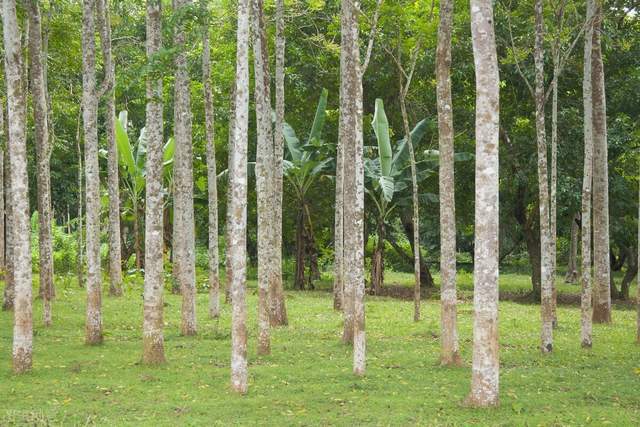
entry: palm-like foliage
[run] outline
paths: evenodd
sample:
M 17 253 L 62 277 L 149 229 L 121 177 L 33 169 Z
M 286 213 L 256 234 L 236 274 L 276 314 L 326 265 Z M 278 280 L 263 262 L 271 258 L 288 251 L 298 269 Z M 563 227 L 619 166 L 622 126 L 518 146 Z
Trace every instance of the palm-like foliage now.
M 140 217 L 144 211 L 144 192 L 146 185 L 146 160 L 147 146 L 146 129 L 142 128 L 136 143 L 132 144 L 127 132 L 128 124 L 128 115 L 127 111 L 121 111 L 116 122 L 116 141 L 121 169 L 121 176 L 127 198 L 123 211 L 133 217 L 134 241 L 136 256 L 136 266 L 139 271 L 141 267 L 142 256 L 140 230 Z M 175 147 L 174 139 L 170 138 L 165 145 L 163 155 L 165 181 L 170 182 Z
M 317 252 L 315 247 L 313 227 L 308 203 L 306 199 L 307 192 L 320 177 L 325 176 L 333 161 L 329 154 L 330 151 L 321 137 L 325 121 L 328 91 L 323 88 L 317 107 L 313 123 L 307 140 L 302 143 L 291 126 L 287 123 L 282 124 L 288 156 L 283 160 L 283 172 L 285 177 L 294 189 L 299 209 L 297 218 L 296 237 L 296 265 L 295 286 L 302 289 L 304 285 L 305 252 L 309 255 L 311 273 L 309 277 L 309 283 L 312 287 L 311 279 L 320 277 L 317 265 Z

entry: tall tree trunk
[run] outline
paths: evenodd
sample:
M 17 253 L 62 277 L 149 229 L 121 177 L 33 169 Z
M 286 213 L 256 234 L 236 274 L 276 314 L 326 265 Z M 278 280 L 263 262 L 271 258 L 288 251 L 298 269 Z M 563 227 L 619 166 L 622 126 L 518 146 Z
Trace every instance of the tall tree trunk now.
M 551 247 L 551 237 L 549 209 L 549 199 L 547 153 L 548 148 L 546 139 L 545 118 L 545 94 L 544 71 L 544 35 L 543 0 L 535 0 L 535 47 L 534 51 L 535 67 L 535 91 L 537 148 L 538 152 L 538 178 L 540 223 L 541 263 L 541 317 L 542 321 L 541 336 L 541 349 L 543 353 L 551 352 L 553 347 L 553 287 Z
M 43 320 L 45 326 L 50 326 L 52 322 L 51 302 L 53 295 L 53 259 L 50 166 L 50 158 L 51 150 L 47 112 L 48 112 L 46 85 L 44 77 L 41 16 L 39 2 L 35 0 L 29 0 L 29 37 L 30 81 L 33 103 L 37 165 L 37 198 L 39 225 L 39 266 L 40 292 L 43 298 Z
M 0 99 L 0 278 L 5 280 L 5 287 L 6 285 L 6 256 L 5 235 L 6 227 L 5 225 L 6 217 L 5 203 L 6 197 L 4 172 L 5 152 L 7 148 L 7 140 L 5 136 L 4 106 L 4 102 Z
M 11 206 L 13 235 L 11 241 L 12 249 L 15 298 L 13 340 L 13 369 L 15 373 L 24 373 L 32 368 L 33 332 L 32 309 L 32 272 L 30 242 L 30 231 L 26 142 L 25 132 L 26 116 L 26 102 L 24 88 L 22 82 L 22 62 L 20 33 L 16 15 L 15 0 L 4 0 L 2 4 L 2 14 L 5 62 L 5 79 L 7 90 L 9 141 L 11 184 Z
M 3 173 L 4 215 L 2 219 L 5 230 L 5 246 L 4 269 L 4 278 L 5 286 L 3 294 L 3 300 L 2 311 L 11 311 L 14 307 L 14 287 L 12 239 L 13 239 L 12 214 L 11 181 L 9 140 L 8 127 L 5 122 L 1 130 L 4 140 L 5 153 L 3 160 Z M 4 117 L 5 106 L 3 102 L 0 106 L 3 112 Z
M 586 23 L 584 43 L 583 94 L 584 122 L 584 166 L 581 211 L 582 260 L 581 285 L 581 344 L 583 348 L 592 348 L 592 285 L 591 240 L 592 218 L 593 156 L 594 143 L 593 136 L 593 123 L 592 74 L 592 51 L 594 27 L 593 22 L 595 11 L 595 0 L 587 0 Z
M 578 256 L 578 241 L 580 229 L 579 223 L 580 219 L 580 214 L 576 213 L 572 220 L 571 229 L 571 237 L 569 253 L 569 259 L 567 269 L 567 273 L 565 277 L 565 283 L 573 284 L 577 283 L 578 277 L 577 254 Z
M 269 60 L 263 0 L 252 0 L 253 26 L 254 31 L 253 40 L 254 59 L 256 119 L 257 126 L 256 172 L 258 232 L 258 354 L 270 354 L 270 329 L 268 291 L 274 274 L 272 267 L 275 252 L 273 234 L 275 219 L 273 210 L 275 157 L 271 115 Z
M 101 286 L 102 278 L 100 260 L 100 183 L 98 157 L 98 143 L 97 120 L 98 99 L 96 90 L 95 53 L 95 13 L 96 9 L 95 0 L 83 0 L 83 23 L 82 40 L 83 62 L 83 90 L 82 99 L 85 148 L 86 216 L 87 289 L 86 336 L 86 343 L 91 345 L 103 343 L 102 329 Z
M 202 76 L 204 92 L 204 106 L 205 116 L 206 138 L 207 177 L 208 187 L 208 243 L 209 259 L 208 270 L 209 298 L 209 314 L 211 318 L 218 318 L 220 314 L 219 291 L 220 286 L 219 275 L 218 222 L 218 203 L 215 135 L 215 123 L 213 93 L 211 78 L 211 57 L 209 31 L 209 11 L 206 1 L 202 1 L 203 11 L 206 15 L 203 34 Z
M 109 0 L 97 0 L 98 12 L 98 24 L 100 28 L 101 44 L 105 74 L 105 84 L 106 110 L 105 123 L 108 154 L 107 159 L 107 182 L 109 198 L 108 230 L 109 234 L 109 295 L 114 296 L 122 296 L 122 268 L 120 236 L 120 206 L 118 156 L 115 134 L 116 109 L 115 102 L 115 65 L 112 57 L 111 28 L 109 5 Z
M 413 318 L 415 322 L 420 321 L 420 301 L 421 297 L 420 284 L 420 238 L 419 215 L 419 206 L 416 162 L 414 149 L 410 131 L 406 106 L 406 89 L 411 81 L 407 81 L 405 86 L 401 83 L 401 91 L 400 102 L 405 138 L 407 138 L 409 151 L 411 175 L 412 187 L 412 206 L 413 240 L 414 270 L 414 314 Z M 402 80 L 402 74 L 398 77 Z
M 334 310 L 340 311 L 345 309 L 344 292 L 344 234 L 343 227 L 344 213 L 343 209 L 344 195 L 343 181 L 344 167 L 343 152 L 344 138 L 343 134 L 344 130 L 343 126 L 340 126 L 338 140 L 336 158 L 336 172 L 335 181 L 336 185 L 335 202 L 334 239 L 334 272 L 333 295 L 333 304 Z M 342 99 L 342 84 L 340 90 L 340 99 Z M 343 338 L 348 338 L 349 342 L 351 338 L 345 335 Z M 345 312 L 345 323 L 347 318 Z
M 136 272 L 139 274 L 142 270 L 142 249 L 140 229 L 140 208 L 138 204 L 134 202 L 133 205 L 133 224 L 134 244 L 135 258 Z
M 609 238 L 608 170 L 606 108 L 603 60 L 602 58 L 601 37 L 603 15 L 601 2 L 597 2 L 594 21 L 592 61 L 593 135 L 593 223 L 594 271 L 594 288 L 593 319 L 594 323 L 611 323 L 610 269 L 609 256 L 610 245 Z
M 459 351 L 457 324 L 456 261 L 456 229 L 455 206 L 454 151 L 454 133 L 451 88 L 451 43 L 453 20 L 453 0 L 441 0 L 439 13 L 440 17 L 436 58 L 437 95 L 439 147 L 440 154 L 439 169 L 440 220 L 441 251 L 440 258 L 441 290 L 441 356 L 440 360 L 442 365 L 456 366 L 462 363 Z
M 228 250 L 231 270 L 229 274 L 230 280 L 232 308 L 231 335 L 231 386 L 235 392 L 245 394 L 248 389 L 247 342 L 247 330 L 246 326 L 247 314 L 245 296 L 246 286 L 247 250 L 246 236 L 247 226 L 247 160 L 249 93 L 249 52 L 250 6 L 249 0 L 238 0 L 237 27 L 235 114 L 231 163 L 229 167 L 229 180 L 231 196 L 229 207 L 230 211 Z
M 233 217 L 230 208 L 232 201 L 233 193 L 231 190 L 231 174 L 229 169 L 227 189 L 227 205 L 225 223 L 225 273 L 226 277 L 225 294 L 225 303 L 229 303 L 231 298 L 231 277 L 232 268 L 229 248 L 231 224 Z M 235 107 L 237 88 L 237 81 L 234 81 L 231 95 L 229 119 L 228 146 L 228 169 L 233 163 L 233 157 L 235 150 L 234 146 L 235 138 L 234 134 L 235 130 L 236 110 L 236 105 Z
M 173 236 L 175 252 L 174 261 L 177 271 L 176 275 L 182 296 L 182 310 L 181 333 L 186 336 L 195 335 L 197 331 L 195 302 L 196 298 L 195 277 L 195 231 L 193 197 L 193 157 L 192 134 L 192 120 L 190 92 L 190 80 L 187 61 L 186 24 L 187 15 L 181 12 L 181 8 L 188 8 L 192 4 L 192 0 L 173 0 L 174 14 L 180 17 L 174 28 L 174 45 L 177 50 L 175 58 L 174 115 L 175 158 L 174 163 L 174 232 Z
M 145 261 L 143 317 L 143 363 L 150 365 L 165 363 L 163 329 L 164 325 L 163 318 L 164 265 L 163 250 L 163 211 L 164 207 L 163 194 L 163 127 L 162 78 L 155 80 L 148 76 L 146 84 L 146 122 L 147 138 L 145 220 Z M 147 0 L 146 32 L 147 36 L 146 47 L 148 63 L 152 63 L 162 46 L 161 17 L 161 0 Z
M 359 37 L 358 18 L 359 1 L 346 0 L 341 3 L 341 59 L 340 122 L 343 145 L 343 229 L 344 245 L 343 249 L 344 263 L 344 301 L 345 323 L 344 340 L 353 342 L 353 373 L 361 377 L 365 373 L 366 359 L 366 351 L 364 300 L 364 178 L 363 155 L 362 118 L 362 79 L 359 50 Z
M 282 273 L 282 214 L 283 192 L 283 165 L 284 145 L 283 128 L 285 108 L 285 94 L 284 90 L 285 70 L 285 45 L 284 0 L 276 0 L 275 71 L 275 97 L 274 160 L 274 197 L 273 201 L 274 209 L 274 229 L 273 233 L 274 245 L 272 280 L 269 287 L 269 298 L 270 320 L 272 326 L 282 326 L 288 324 Z
M 76 234 L 77 232 L 76 245 L 77 254 L 76 273 L 78 286 L 82 289 L 85 285 L 84 274 L 84 240 L 83 209 L 84 201 L 83 203 L 84 185 L 83 177 L 84 173 L 83 158 L 83 153 L 81 145 L 81 125 L 82 121 L 81 117 L 82 113 L 82 108 L 79 108 L 78 113 L 76 140 L 76 146 L 78 162 L 78 174 L 77 178 L 78 192 L 77 219 Z
M 498 405 L 499 389 L 498 301 L 498 274 L 499 206 L 498 199 L 499 177 L 498 147 L 499 143 L 499 77 L 494 28 L 492 0 L 471 0 L 471 28 L 475 67 L 476 83 L 476 178 L 475 215 L 474 287 L 473 350 L 471 391 L 467 401 L 468 405 L 482 407 Z

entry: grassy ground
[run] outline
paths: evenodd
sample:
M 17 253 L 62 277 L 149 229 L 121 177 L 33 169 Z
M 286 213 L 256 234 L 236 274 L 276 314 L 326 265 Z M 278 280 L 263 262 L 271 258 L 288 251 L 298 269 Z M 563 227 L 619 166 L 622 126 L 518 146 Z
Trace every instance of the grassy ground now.
M 69 282 L 62 281 L 58 291 L 53 328 L 42 328 L 40 302 L 36 301 L 35 357 L 33 373 L 16 377 L 10 372 L 11 313 L 0 312 L 0 425 L 14 424 L 189 425 L 202 424 L 235 425 L 505 425 L 638 425 L 640 414 L 640 350 L 635 344 L 635 311 L 616 309 L 611 326 L 595 325 L 593 350 L 587 352 L 579 347 L 579 311 L 577 307 L 559 307 L 560 326 L 555 335 L 554 354 L 543 356 L 537 349 L 539 338 L 539 306 L 503 302 L 500 306 L 501 379 L 501 405 L 498 409 L 474 410 L 460 406 L 469 389 L 472 307 L 469 301 L 459 305 L 460 340 L 465 366 L 458 368 L 439 368 L 439 304 L 435 301 L 424 302 L 424 321 L 413 323 L 411 302 L 369 297 L 367 301 L 368 373 L 363 380 L 351 376 L 351 349 L 340 343 L 341 317 L 331 309 L 331 297 L 325 292 L 287 292 L 290 327 L 272 331 L 272 357 L 256 357 L 256 290 L 249 291 L 250 334 L 250 392 L 244 398 L 229 392 L 229 306 L 225 304 L 219 323 L 206 318 L 206 294 L 198 294 L 199 336 L 185 339 L 179 335 L 180 297 L 166 294 L 166 353 L 170 363 L 158 369 L 140 366 L 141 287 L 130 286 L 124 298 L 104 298 L 105 345 L 94 347 L 83 346 L 84 320 L 84 293 Z M 529 281 L 525 276 L 502 277 L 505 288 Z M 397 282 L 411 276 L 397 275 Z

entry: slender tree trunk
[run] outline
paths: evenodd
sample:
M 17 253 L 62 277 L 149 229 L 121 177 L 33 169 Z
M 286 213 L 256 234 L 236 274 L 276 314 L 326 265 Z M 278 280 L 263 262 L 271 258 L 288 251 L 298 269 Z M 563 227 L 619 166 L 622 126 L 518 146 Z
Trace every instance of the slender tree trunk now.
M 371 261 L 372 265 L 371 270 L 371 289 L 374 294 L 379 295 L 384 285 L 384 259 L 385 237 L 385 226 L 383 220 L 379 220 L 377 226 L 377 240 L 375 248 L 373 252 Z
M 304 211 L 301 207 L 298 212 L 296 223 L 296 263 L 294 283 L 294 288 L 304 291 L 305 256 L 305 244 L 304 233 L 305 227 L 304 222 Z
M 272 130 L 269 61 L 266 31 L 263 4 L 263 0 L 252 0 L 253 23 L 254 33 L 253 40 L 255 83 L 255 95 L 257 131 L 256 171 L 258 230 L 258 354 L 270 354 L 270 329 L 268 292 L 274 274 L 272 268 L 275 252 L 273 234 L 275 219 L 273 210 L 274 188 L 274 176 L 275 156 Z
M 82 108 L 79 108 L 78 121 L 76 136 L 76 145 L 78 161 L 78 175 L 77 179 L 78 191 L 77 224 L 76 230 L 77 236 L 76 242 L 77 244 L 77 267 L 76 271 L 78 286 L 83 288 L 85 284 L 84 275 L 84 236 L 83 213 L 83 197 L 84 189 L 83 174 L 84 170 L 83 161 L 83 154 L 81 144 L 81 135 L 80 131 Z
M 441 288 L 441 364 L 458 366 L 462 363 L 459 351 L 457 324 L 456 261 L 456 228 L 455 205 L 454 152 L 454 133 L 451 88 L 451 43 L 453 20 L 453 0 L 442 0 L 440 4 L 440 21 L 438 29 L 438 41 L 436 55 L 437 100 L 440 161 L 439 168 L 440 218 L 441 251 L 440 260 Z
M 13 235 L 11 240 L 12 248 L 15 300 L 13 338 L 13 369 L 15 373 L 23 373 L 29 371 L 32 366 L 33 328 L 32 313 L 32 267 L 31 263 L 27 160 L 25 129 L 26 119 L 26 102 L 24 88 L 22 82 L 22 62 L 20 33 L 17 20 L 15 0 L 4 0 L 2 4 L 2 15 L 5 61 L 5 80 L 7 88 L 9 139 L 11 186 L 11 207 Z
M 630 284 L 632 283 L 638 272 L 638 267 L 636 255 L 632 247 L 624 248 L 627 255 L 627 269 L 621 283 L 621 289 L 620 294 L 621 298 L 625 301 L 629 301 L 630 297 L 629 293 L 630 289 Z
M 565 283 L 573 284 L 577 283 L 578 277 L 577 254 L 578 256 L 578 240 L 580 229 L 578 222 L 580 221 L 580 216 L 578 212 L 572 219 L 571 230 L 571 243 L 570 241 L 569 259 L 567 269 L 567 273 L 565 277 Z
M 177 268 L 177 278 L 182 296 L 182 314 L 181 333 L 187 336 L 196 334 L 197 330 L 195 301 L 196 297 L 195 278 L 195 231 L 193 197 L 193 157 L 192 134 L 192 120 L 190 92 L 190 81 L 187 60 L 186 27 L 185 16 L 180 14 L 182 8 L 187 8 L 192 4 L 192 0 L 173 0 L 174 13 L 181 16 L 174 29 L 174 45 L 178 51 L 175 57 L 174 118 L 175 155 L 174 166 L 174 233 L 173 237 L 175 250 L 174 261 Z
M 553 348 L 553 299 L 551 239 L 549 204 L 549 199 L 547 153 L 548 148 L 546 139 L 545 118 L 544 52 L 544 37 L 543 0 L 535 0 L 535 47 L 534 51 L 535 67 L 535 93 L 536 115 L 536 130 L 538 154 L 538 177 L 540 224 L 541 260 L 541 317 L 542 321 L 541 336 L 541 349 L 543 353 L 551 352 Z
M 231 174 L 229 168 L 227 190 L 227 201 L 225 233 L 225 273 L 226 277 L 225 296 L 225 303 L 229 303 L 231 298 L 231 288 L 232 268 L 229 248 L 230 238 L 231 222 L 233 217 L 230 208 L 232 201 L 233 192 L 231 190 Z M 234 134 L 235 130 L 236 111 L 235 100 L 236 102 L 237 85 L 237 81 L 234 81 L 231 97 L 229 118 L 228 161 L 228 169 L 233 163 L 233 157 L 235 150 L 234 146 L 235 138 Z
M 408 116 L 406 106 L 406 91 L 401 83 L 401 91 L 400 102 L 405 136 L 408 140 L 408 145 L 410 161 L 412 188 L 412 206 L 413 240 L 414 270 L 414 322 L 420 321 L 420 304 L 421 300 L 420 275 L 420 237 L 419 214 L 419 206 L 416 162 L 413 144 L 409 127 Z M 407 87 L 411 82 L 406 82 Z M 402 73 L 399 78 L 402 80 Z
M 285 94 L 284 90 L 285 70 L 285 45 L 284 0 L 276 0 L 275 73 L 275 97 L 274 160 L 274 197 L 273 201 L 275 221 L 273 235 L 274 243 L 273 274 L 269 289 L 269 305 L 271 326 L 282 326 L 288 324 L 282 273 L 282 214 L 283 192 L 283 165 L 284 145 L 283 128 L 285 108 Z
M 499 206 L 498 199 L 499 177 L 498 147 L 499 143 L 499 77 L 494 28 L 492 0 L 471 0 L 471 28 L 475 67 L 476 84 L 476 178 L 475 217 L 474 292 L 473 351 L 471 392 L 466 402 L 471 406 L 484 407 L 498 405 L 499 396 L 498 296 L 498 276 Z
M 598 2 L 595 11 L 592 60 L 593 138 L 593 211 L 594 287 L 593 320 L 596 323 L 611 323 L 611 318 L 610 266 L 609 259 L 610 246 L 609 239 L 608 167 L 605 87 L 601 42 L 602 20 L 602 4 Z
M 116 109 L 115 102 L 115 68 L 112 56 L 111 33 L 111 28 L 109 6 L 109 0 L 97 0 L 98 12 L 98 24 L 100 29 L 102 53 L 105 72 L 105 89 L 106 105 L 105 124 L 108 153 L 107 158 L 107 181 L 109 200 L 109 292 L 110 296 L 122 296 L 122 289 L 121 247 L 120 238 L 120 206 L 118 156 L 115 134 Z
M 249 52 L 250 6 L 249 0 L 238 0 L 237 48 L 235 106 L 235 114 L 231 163 L 229 167 L 229 173 L 231 197 L 229 207 L 230 212 L 228 249 L 229 255 L 231 298 L 232 302 L 231 347 L 231 386 L 235 392 L 245 394 L 248 389 L 247 342 L 247 330 L 246 325 L 247 313 L 245 297 L 246 286 L 247 250 L 246 238 L 247 224 L 247 160 L 249 93 Z
M 4 175 L 5 171 L 4 167 L 5 157 L 5 152 L 7 148 L 8 142 L 5 136 L 4 106 L 4 102 L 0 100 L 0 278 L 5 280 L 5 287 L 6 285 L 6 257 L 5 234 L 6 228 L 5 223 L 6 219 L 5 200 L 5 182 Z
M 591 235 L 592 217 L 593 157 L 594 142 L 593 137 L 593 127 L 592 72 L 593 19 L 595 11 L 595 0 L 587 0 L 586 23 L 584 46 L 583 94 L 584 116 L 584 167 L 581 210 L 582 276 L 581 281 L 582 285 L 581 296 L 581 344 L 583 348 L 592 348 L 592 292 Z
M 211 318 L 218 318 L 220 314 L 219 290 L 220 286 L 219 275 L 218 224 L 218 203 L 215 135 L 215 123 L 213 93 L 211 78 L 211 56 L 209 36 L 209 20 L 206 18 L 203 33 L 202 75 L 204 91 L 204 106 L 205 116 L 208 195 L 208 232 L 209 268 L 208 274 L 209 294 L 209 314 Z M 209 11 L 206 1 L 202 1 L 204 11 L 208 17 Z
M 136 271 L 139 274 L 142 270 L 142 250 L 140 228 L 140 208 L 137 203 L 132 203 L 134 204 L 133 211 L 133 224 L 134 244 Z
M 14 267 L 13 244 L 14 235 L 13 232 L 13 214 L 11 190 L 11 173 L 10 152 L 8 142 L 10 138 L 6 138 L 7 144 L 7 150 L 4 161 L 5 162 L 4 169 L 5 177 L 4 182 L 6 206 L 5 211 L 6 242 L 5 263 L 5 288 L 3 294 L 3 311 L 10 311 L 14 310 L 15 292 Z
M 366 351 L 364 297 L 364 180 L 363 153 L 362 118 L 362 79 L 359 50 L 359 40 L 358 17 L 359 1 L 346 0 L 341 3 L 341 83 L 340 133 L 343 143 L 343 212 L 344 300 L 345 324 L 344 341 L 353 341 L 353 371 L 355 375 L 361 376 L 365 374 L 366 360 Z
M 143 363 L 150 365 L 165 363 L 163 329 L 164 325 L 163 316 L 164 264 L 163 259 L 163 211 L 164 207 L 163 194 L 163 108 L 162 99 L 163 91 L 161 78 L 148 77 L 146 84 L 146 124 L 147 138 L 145 220 L 145 260 L 143 320 Z M 151 63 L 162 47 L 161 16 L 161 0 L 147 0 L 146 39 L 147 60 Z
M 82 40 L 83 62 L 83 121 L 85 144 L 86 209 L 86 241 L 87 263 L 87 301 L 86 324 L 86 343 L 91 345 L 103 343 L 102 329 L 101 286 L 102 277 L 100 261 L 100 183 L 98 157 L 98 142 L 97 119 L 98 100 L 96 88 L 95 55 L 95 15 L 96 7 L 95 0 L 83 0 L 83 25 Z
M 46 88 L 44 77 L 41 16 L 39 2 L 35 0 L 29 0 L 29 17 L 30 21 L 29 30 L 30 85 L 32 93 L 35 131 L 37 166 L 37 198 L 39 225 L 39 264 L 40 292 L 43 298 L 43 320 L 45 326 L 50 326 L 52 322 L 53 273 L 52 220 L 51 206 L 50 155 L 51 151 L 47 113 L 48 112 Z

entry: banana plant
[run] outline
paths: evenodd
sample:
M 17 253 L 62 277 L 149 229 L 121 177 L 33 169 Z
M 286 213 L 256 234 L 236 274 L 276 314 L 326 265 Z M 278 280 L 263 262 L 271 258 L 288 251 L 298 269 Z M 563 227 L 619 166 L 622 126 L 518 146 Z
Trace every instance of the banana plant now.
M 376 208 L 376 224 L 377 242 L 372 257 L 372 265 L 371 280 L 373 292 L 378 293 L 383 285 L 384 275 L 384 246 L 387 220 L 398 204 L 398 196 L 410 186 L 411 178 L 409 172 L 409 154 L 406 137 L 399 141 L 394 150 L 392 146 L 388 120 L 384 108 L 382 99 L 376 99 L 374 116 L 372 121 L 372 125 L 377 142 L 377 158 L 366 158 L 364 165 L 366 182 L 365 191 Z M 428 123 L 426 119 L 422 119 L 411 132 L 411 141 L 415 146 L 425 135 Z
M 305 261 L 305 253 L 308 257 L 310 266 L 309 285 L 313 289 L 313 279 L 319 278 L 314 232 L 307 196 L 309 190 L 317 180 L 326 175 L 330 169 L 333 159 L 329 154 L 328 147 L 322 139 L 322 132 L 326 117 L 326 110 L 328 91 L 323 88 L 317 107 L 313 123 L 307 139 L 304 143 L 301 142 L 293 128 L 287 123 L 283 123 L 283 130 L 287 151 L 287 155 L 283 162 L 283 174 L 294 190 L 298 208 L 296 227 L 296 269 L 294 287 L 304 289 Z
M 146 160 L 147 144 L 146 129 L 142 128 L 136 143 L 132 145 L 128 133 L 128 111 L 121 111 L 116 121 L 116 141 L 121 169 L 121 176 L 127 198 L 127 204 L 124 211 L 132 215 L 133 221 L 134 244 L 136 259 L 136 270 L 140 271 L 142 266 L 141 224 L 140 219 L 144 214 L 144 193 L 146 185 Z M 163 161 L 165 181 L 170 182 L 172 169 L 175 145 L 174 139 L 170 138 L 163 147 Z

